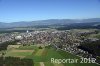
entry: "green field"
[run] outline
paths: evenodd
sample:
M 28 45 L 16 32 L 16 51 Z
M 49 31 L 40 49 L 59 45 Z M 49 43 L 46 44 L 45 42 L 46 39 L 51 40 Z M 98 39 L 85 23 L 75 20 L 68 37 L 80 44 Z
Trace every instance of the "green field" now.
M 84 64 L 79 63 L 80 61 L 77 63 L 72 64 L 70 63 L 62 64 L 64 63 L 59 64 L 55 63 L 51 63 L 51 58 L 61 59 L 65 59 L 69 58 L 74 59 L 75 58 L 80 59 L 80 58 L 74 55 L 64 51 L 60 50 L 56 50 L 50 47 L 48 48 L 49 47 L 40 49 L 36 46 L 32 45 L 33 46 L 22 46 L 16 49 L 7 51 L 6 55 L 4 56 L 8 56 L 19 57 L 24 58 L 33 59 L 34 63 L 34 66 L 41 66 L 41 63 L 39 62 L 43 62 L 44 66 L 98 66 L 100 65 L 90 63 L 89 65 L 89 63 L 87 64 L 84 63 Z

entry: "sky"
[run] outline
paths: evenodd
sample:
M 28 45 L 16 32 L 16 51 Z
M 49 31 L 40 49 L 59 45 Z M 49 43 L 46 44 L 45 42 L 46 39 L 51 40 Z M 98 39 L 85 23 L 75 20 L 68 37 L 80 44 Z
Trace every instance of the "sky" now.
M 100 0 L 0 0 L 0 22 L 11 22 L 26 21 L 44 20 L 47 19 L 80 19 L 95 18 L 100 18 Z

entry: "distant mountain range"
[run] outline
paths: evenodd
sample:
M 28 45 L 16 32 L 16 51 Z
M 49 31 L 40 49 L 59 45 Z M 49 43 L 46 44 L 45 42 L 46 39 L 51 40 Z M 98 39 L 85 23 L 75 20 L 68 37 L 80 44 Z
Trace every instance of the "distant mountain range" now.
M 67 26 L 72 25 L 77 25 L 78 27 L 78 23 L 80 25 L 87 25 L 98 26 L 99 25 L 100 27 L 100 18 L 93 18 L 89 19 L 53 19 L 45 20 L 31 21 L 27 22 L 29 21 L 25 22 L 27 21 L 16 22 L 8 23 L 0 22 L 0 28 L 7 28 L 20 27 L 30 27 L 31 25 L 31 27 L 45 25 L 67 25 L 65 26 L 69 25 Z

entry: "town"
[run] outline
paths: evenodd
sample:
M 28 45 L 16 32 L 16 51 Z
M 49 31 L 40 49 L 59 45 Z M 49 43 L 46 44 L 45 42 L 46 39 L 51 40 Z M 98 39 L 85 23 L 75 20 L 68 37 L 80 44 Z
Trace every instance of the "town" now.
M 17 47 L 18 47 L 23 46 L 37 45 L 40 44 L 44 46 L 50 46 L 48 45 L 53 46 L 51 47 L 57 50 L 62 50 L 70 53 L 77 56 L 87 58 L 94 58 L 96 59 L 96 63 L 99 64 L 100 62 L 100 58 L 97 58 L 100 56 L 93 54 L 89 53 L 89 52 L 82 49 L 80 47 L 81 44 L 87 41 L 89 42 L 93 42 L 100 41 L 100 39 L 95 37 L 90 37 L 91 34 L 92 35 L 96 35 L 100 34 L 100 30 L 96 29 L 83 29 L 81 30 L 77 29 L 74 29 L 70 30 L 61 30 L 63 31 L 55 30 L 42 30 L 38 31 L 40 30 L 32 31 L 26 30 L 26 32 L 20 32 L 22 33 L 18 32 L 6 33 L 0 34 L 0 42 L 1 44 L 8 41 L 13 41 L 17 40 L 17 41 L 16 45 L 18 45 Z M 10 46 L 8 44 L 7 49 L 16 48 L 16 47 L 16 46 L 11 45 L 13 46 Z M 4 56 L 4 52 L 3 54 L 2 51 L 0 55 L 2 56 L 2 53 Z M 88 35 L 89 37 L 87 37 Z

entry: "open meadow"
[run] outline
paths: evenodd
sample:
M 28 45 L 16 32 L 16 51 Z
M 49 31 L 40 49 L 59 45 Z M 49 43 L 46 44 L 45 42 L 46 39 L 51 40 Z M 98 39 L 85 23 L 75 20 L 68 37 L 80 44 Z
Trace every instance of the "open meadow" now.
M 55 63 L 51 63 L 51 58 L 62 59 L 73 58 L 77 58 L 78 59 L 80 58 L 70 53 L 66 52 L 62 50 L 57 50 L 49 46 L 45 47 L 40 47 L 33 45 L 29 45 L 31 46 L 20 46 L 20 47 L 8 50 L 7 51 L 5 55 L 7 58 L 8 56 L 15 57 L 25 58 L 32 59 L 34 62 L 34 66 L 98 66 L 100 65 L 90 63 L 89 65 L 89 63 L 85 64 L 86 63 L 82 64 L 84 63 L 78 63 L 80 62 L 72 64 L 70 63 L 61 63 L 59 64 Z

